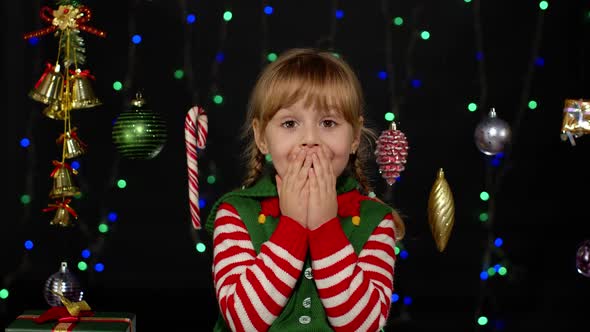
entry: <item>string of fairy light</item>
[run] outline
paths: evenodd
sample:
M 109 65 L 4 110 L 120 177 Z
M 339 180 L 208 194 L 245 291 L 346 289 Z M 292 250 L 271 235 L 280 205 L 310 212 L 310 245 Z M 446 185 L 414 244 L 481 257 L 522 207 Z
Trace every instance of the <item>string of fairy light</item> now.
M 219 28 L 217 46 L 213 59 L 211 59 L 209 85 L 206 95 L 211 99 L 206 101 L 206 105 L 201 105 L 204 101 L 198 98 L 194 83 L 189 76 L 186 84 L 191 89 L 195 90 L 192 101 L 193 106 L 205 106 L 207 112 L 214 112 L 223 106 L 225 99 L 225 95 L 220 80 L 220 72 L 223 64 L 226 60 L 226 52 L 225 52 L 227 37 L 234 14 L 230 9 L 225 9 L 219 16 Z M 200 162 L 200 168 L 207 171 L 202 176 L 208 185 L 214 185 L 217 181 L 217 168 L 214 160 L 210 160 L 205 167 Z M 189 226 L 192 239 L 195 244 L 195 248 L 198 253 L 205 253 L 207 249 L 206 241 L 202 240 L 199 232 L 191 226 Z M 193 56 L 188 52 L 192 47 L 192 40 L 185 37 L 185 70 L 193 69 L 192 62 Z M 208 195 L 201 195 L 198 202 L 200 210 L 203 211 L 207 204 Z M 187 19 L 187 23 L 190 23 L 195 14 L 188 14 L 184 13 Z M 185 35 L 189 35 L 192 27 L 186 24 L 185 29 Z M 210 140 L 205 144 L 209 150 L 215 143 Z M 197 148 L 197 154 L 202 156 L 205 152 Z M 201 185 L 200 189 L 202 192 L 205 186 Z
M 497 236 L 494 226 L 498 193 L 500 192 L 503 177 L 511 160 L 513 143 L 506 144 L 504 151 L 493 156 L 485 156 L 486 166 L 485 190 L 480 193 L 480 199 L 486 204 L 485 211 L 478 216 L 486 233 L 486 241 L 487 245 L 482 256 L 482 269 L 480 273 L 480 290 L 475 315 L 476 323 L 478 328 L 490 328 L 496 332 L 505 328 L 504 318 L 496 306 L 495 292 L 490 291 L 491 279 L 498 276 L 503 277 L 507 275 L 511 263 L 503 249 L 504 241 L 501 236 Z M 540 1 L 537 5 L 537 16 L 535 32 L 532 41 L 527 69 L 516 115 L 511 126 L 512 136 L 512 143 L 516 140 L 524 116 L 528 110 L 535 110 L 538 106 L 538 102 L 531 98 L 531 86 L 536 68 L 544 66 L 544 60 L 539 54 L 543 33 L 543 25 L 545 12 L 549 7 L 548 1 Z M 483 51 L 483 36 L 480 18 L 481 13 L 479 0 L 473 0 L 474 26 L 476 38 L 476 55 L 478 62 L 478 70 L 480 81 L 480 106 L 485 109 L 488 89 L 485 73 L 485 55 Z M 470 103 L 467 108 L 473 113 L 478 107 L 475 103 Z
M 104 181 L 105 187 L 101 192 L 106 196 L 100 200 L 97 230 L 99 236 L 87 236 L 91 240 L 86 248 L 82 249 L 80 253 L 80 261 L 77 262 L 77 268 L 81 271 L 87 271 L 88 281 L 91 285 L 97 276 L 96 274 L 104 272 L 106 264 L 102 256 L 104 250 L 108 243 L 107 240 L 111 238 L 116 230 L 118 222 L 120 222 L 118 211 L 109 205 L 108 197 L 112 192 L 113 188 L 124 190 L 127 188 L 127 182 L 124 178 L 120 177 L 119 169 L 121 160 L 119 156 L 115 154 L 110 165 L 110 171 L 107 179 Z M 124 95 L 129 95 L 133 86 L 136 69 L 135 65 L 137 57 L 137 45 L 141 43 L 141 35 L 137 34 L 137 24 L 135 15 L 135 11 L 141 4 L 141 0 L 136 0 L 131 5 L 130 13 L 127 20 L 130 37 L 130 41 L 127 52 L 127 71 L 124 77 L 123 83 L 116 81 L 112 84 L 113 90 Z M 90 232 L 90 228 L 81 223 L 81 230 Z M 125 100 L 123 108 L 128 106 Z M 89 265 L 93 268 L 88 269 Z
M 36 185 L 34 174 L 34 168 L 37 163 L 37 158 L 36 147 L 33 143 L 33 130 L 41 117 L 36 106 L 31 107 L 30 112 L 25 112 L 26 123 L 24 137 L 20 139 L 18 144 L 24 153 L 24 158 L 26 170 L 22 191 L 19 200 L 23 207 L 21 218 L 16 218 L 20 221 L 18 222 L 19 233 L 30 225 L 33 217 L 32 208 L 33 192 Z M 10 271 L 5 274 L 0 281 L 0 311 L 6 312 L 6 301 L 9 297 L 13 282 L 19 278 L 19 276 L 30 270 L 32 266 L 30 254 L 34 247 L 34 240 L 32 235 L 27 235 L 23 240 L 24 249 L 19 260 L 19 264 Z M 31 67 L 33 72 L 30 81 L 38 80 L 37 74 L 41 69 L 41 53 L 36 47 L 34 54 L 35 60 Z M 39 42 L 39 38 L 33 38 L 28 41 L 31 46 L 36 46 Z M 40 9 L 40 3 L 34 2 L 32 6 L 37 13 Z M 35 26 L 40 26 L 41 23 L 37 15 L 34 20 Z
M 480 280 L 480 295 L 474 318 L 474 326 L 483 328 L 495 323 L 493 328 L 502 329 L 502 317 L 494 317 L 494 308 L 485 307 L 485 303 L 493 303 L 494 292 L 489 291 L 491 279 L 506 276 L 510 269 L 502 237 L 497 235 L 494 226 L 497 197 L 512 151 L 510 144 L 506 151 L 486 160 L 485 190 L 478 193 L 482 204 L 482 211 L 477 218 L 486 234 L 487 244 L 482 255 L 482 268 L 478 276 Z M 389 1 L 381 0 L 381 9 L 384 20 L 385 38 L 384 68 L 376 73 L 376 78 L 387 83 L 389 106 L 383 115 L 386 121 L 399 121 L 404 101 L 404 92 L 396 90 L 396 82 L 403 89 L 408 87 L 419 89 L 423 83 L 414 76 L 411 59 L 417 42 L 427 42 L 431 37 L 431 32 L 412 25 L 413 19 L 392 13 Z M 531 99 L 530 92 L 535 69 L 544 65 L 544 60 L 539 55 L 539 47 L 542 35 L 543 17 L 550 4 L 546 0 L 536 3 L 538 14 L 537 23 L 518 111 L 511 127 L 515 138 L 525 112 L 539 108 L 537 100 Z M 192 63 L 194 44 L 194 27 L 198 20 L 197 14 L 191 11 L 186 1 L 181 1 L 181 15 L 185 26 L 183 68 L 175 70 L 172 74 L 176 79 L 185 79 L 193 104 L 200 104 L 202 100 L 195 83 L 195 69 Z M 466 111 L 472 114 L 488 109 L 488 84 L 485 70 L 486 60 L 483 43 L 484 39 L 479 0 L 464 0 L 465 5 L 471 5 L 473 10 L 476 56 L 479 84 L 479 93 L 477 101 L 466 101 Z M 26 227 L 32 222 L 31 195 L 36 184 L 32 174 L 36 160 L 35 145 L 31 144 L 32 130 L 41 117 L 36 107 L 28 118 L 25 135 L 19 143 L 26 155 L 28 172 L 20 200 L 24 207 L 21 227 Z M 98 260 L 101 249 L 105 244 L 105 234 L 113 230 L 119 214 L 103 205 L 100 212 L 98 230 L 101 235 L 83 251 L 77 266 L 80 271 L 87 271 L 89 263 L 93 272 L 102 272 L 106 265 Z M 221 13 L 218 47 L 210 68 L 211 82 L 207 96 L 211 98 L 213 106 L 223 105 L 225 96 L 219 81 L 219 70 L 225 59 L 225 43 L 234 12 L 227 10 Z M 130 41 L 128 52 L 128 71 L 124 80 L 113 82 L 113 90 L 122 93 L 130 92 L 133 82 L 134 62 L 137 56 L 136 49 L 143 41 L 141 34 L 137 32 L 134 15 L 129 15 Z M 8 298 L 13 281 L 31 268 L 29 253 L 36 248 L 34 239 L 26 236 L 23 240 L 24 250 L 19 266 L 4 276 L 0 285 L 0 305 Z M 277 55 L 268 44 L 268 16 L 278 14 L 269 0 L 261 0 L 261 65 L 276 60 Z M 395 67 L 393 61 L 392 29 L 403 29 L 412 36 L 406 46 L 405 72 Z M 345 11 L 341 9 L 339 1 L 335 0 L 332 3 L 330 32 L 328 38 L 320 43 L 329 42 L 332 49 L 338 21 L 346 19 Z M 116 159 L 112 165 L 111 178 L 106 183 L 110 187 L 114 182 L 119 189 L 126 189 L 126 180 L 117 178 L 118 163 Z M 204 180 L 213 185 L 216 181 L 214 162 L 210 164 Z M 392 295 L 392 302 L 401 301 L 406 307 L 412 303 L 411 296 L 401 296 L 397 292 Z M 191 230 L 198 252 L 205 252 L 205 247 L 195 231 Z M 395 253 L 402 259 L 407 259 L 409 254 L 400 243 Z M 89 235 L 94 234 L 85 222 L 80 222 L 82 231 Z M 40 67 L 38 60 L 31 67 L 36 80 Z M 32 38 L 28 41 L 31 46 L 38 46 L 38 38 Z M 205 207 L 206 200 L 201 198 L 200 207 Z M 135 6 L 139 6 L 140 0 L 135 0 Z M 590 11 L 586 17 L 590 21 Z M 73 167 L 80 167 L 73 162 Z
M 386 86 L 387 101 L 384 116 L 384 120 L 388 123 L 394 122 L 399 123 L 401 104 L 403 97 L 403 93 L 396 93 L 396 80 L 403 84 L 403 74 L 400 70 L 395 72 L 393 46 L 394 39 L 392 31 L 395 29 L 401 29 L 404 21 L 402 17 L 392 15 L 389 1 L 383 0 L 380 3 L 381 17 L 383 21 L 384 33 L 384 68 L 378 71 L 376 77 L 380 80 L 385 82 Z M 396 317 L 392 318 L 395 321 L 405 321 L 410 320 L 409 306 L 412 304 L 413 298 L 406 293 L 402 294 L 403 287 L 398 280 L 390 301 L 395 305 L 400 304 L 395 310 Z M 396 243 L 395 252 L 396 256 L 403 260 L 409 259 L 409 253 L 401 240 Z M 393 201 L 394 186 L 386 186 L 382 196 L 385 201 L 389 202 Z M 412 54 L 415 43 L 416 35 L 416 28 L 410 28 L 411 40 L 408 46 L 408 50 L 406 54 Z M 405 73 L 409 73 L 412 61 L 409 57 L 405 63 L 406 68 Z M 388 129 L 389 125 L 383 128 Z

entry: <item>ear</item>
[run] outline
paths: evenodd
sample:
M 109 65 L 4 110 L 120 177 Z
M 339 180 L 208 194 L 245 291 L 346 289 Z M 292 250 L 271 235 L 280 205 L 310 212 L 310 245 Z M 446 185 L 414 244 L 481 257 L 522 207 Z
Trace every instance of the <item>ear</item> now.
M 258 119 L 254 119 L 252 124 L 255 142 L 258 148 L 262 154 L 266 154 L 268 153 L 268 149 L 267 144 L 261 129 L 260 123 Z
M 357 152 L 360 144 L 361 139 L 362 129 L 364 126 L 364 119 L 361 115 L 359 118 L 359 124 L 358 128 L 354 134 L 353 140 L 351 146 L 351 153 L 353 153 L 353 154 Z

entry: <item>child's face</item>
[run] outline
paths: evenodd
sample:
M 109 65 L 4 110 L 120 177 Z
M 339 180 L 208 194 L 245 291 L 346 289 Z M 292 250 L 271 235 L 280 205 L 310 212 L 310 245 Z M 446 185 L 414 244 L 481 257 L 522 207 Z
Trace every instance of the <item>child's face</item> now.
M 354 133 L 352 125 L 346 121 L 342 115 L 337 112 L 333 112 L 326 114 L 311 107 L 305 107 L 302 99 L 288 108 L 279 109 L 261 133 L 257 123 L 254 124 L 255 139 L 258 147 L 263 154 L 270 153 L 275 168 L 279 176 L 283 177 L 289 165 L 289 156 L 298 152 L 300 148 L 311 149 L 323 148 L 332 166 L 336 177 L 342 173 L 349 161 L 349 155 L 357 149 L 360 139 L 360 133 Z

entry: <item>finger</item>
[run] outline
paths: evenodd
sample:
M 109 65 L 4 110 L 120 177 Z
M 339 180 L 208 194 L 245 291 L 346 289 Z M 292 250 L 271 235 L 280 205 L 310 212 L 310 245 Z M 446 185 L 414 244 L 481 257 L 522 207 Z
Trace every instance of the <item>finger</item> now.
M 289 161 L 287 169 L 285 174 L 284 181 L 285 187 L 288 188 L 291 186 L 292 181 L 290 181 L 292 177 L 294 177 L 296 173 L 300 168 L 301 167 L 297 167 L 298 162 L 297 161 L 301 154 L 302 150 L 298 150 L 300 151 L 294 153 Z
M 317 177 L 320 188 L 324 191 L 328 190 L 331 182 L 329 176 L 327 165 L 328 163 L 322 148 L 319 148 L 316 154 L 316 159 L 318 166 L 316 172 Z
M 328 174 L 332 176 L 332 179 L 336 180 L 335 179 L 337 175 L 336 173 L 335 175 L 332 164 L 328 158 L 327 159 L 328 154 L 326 150 L 325 152 L 327 163 L 327 168 Z
M 306 154 L 304 149 L 300 149 L 296 154 L 294 161 L 290 163 L 291 169 L 290 175 L 292 176 L 296 176 L 300 170 L 305 160 L 305 156 Z
M 321 152 L 321 156 L 323 161 L 324 171 L 326 176 L 329 180 L 329 184 L 330 186 L 334 185 L 335 187 L 335 181 L 336 175 L 333 170 L 332 164 L 328 157 L 328 152 L 326 147 L 322 146 Z
M 317 201 L 318 198 L 316 196 L 319 192 L 319 186 L 318 179 L 315 168 L 311 168 L 308 170 L 309 178 L 309 189 L 310 199 L 313 199 Z
M 290 154 L 287 160 L 288 161 L 287 166 L 287 170 L 286 168 L 284 175 L 283 173 L 283 177 L 285 180 L 286 181 L 289 175 L 292 171 L 291 170 L 293 166 L 292 165 L 295 158 L 294 154 Z M 278 185 L 278 182 L 277 183 Z
M 275 178 L 277 186 L 277 191 L 280 199 L 282 185 L 282 181 L 279 175 L 277 174 L 276 173 Z
M 299 180 L 304 181 L 307 179 L 308 175 L 308 171 L 311 167 L 313 163 L 312 155 L 308 153 L 305 158 L 302 167 L 299 171 L 297 175 L 299 179 Z
M 322 179 L 324 175 L 323 166 L 318 154 L 318 152 L 314 152 L 312 156 L 313 164 L 313 174 L 315 175 L 317 183 L 318 182 L 324 180 Z
M 292 188 L 296 191 L 300 191 L 304 184 L 307 178 L 307 170 L 311 165 L 311 160 L 308 161 L 309 158 L 306 151 L 302 149 L 301 155 L 298 155 L 298 159 L 302 159 L 300 161 L 298 160 L 295 167 L 292 181 Z
M 312 174 L 313 175 L 314 189 L 320 190 L 324 187 L 323 180 L 324 182 L 323 175 L 322 166 L 320 160 L 317 153 L 313 153 L 312 157 L 313 163 L 313 167 L 311 170 L 310 174 Z M 311 175 L 310 176 L 311 179 Z
M 311 180 L 307 179 L 301 191 L 302 201 L 303 199 L 303 205 L 306 206 L 308 202 L 310 194 L 310 181 Z M 309 170 L 308 171 L 309 173 Z

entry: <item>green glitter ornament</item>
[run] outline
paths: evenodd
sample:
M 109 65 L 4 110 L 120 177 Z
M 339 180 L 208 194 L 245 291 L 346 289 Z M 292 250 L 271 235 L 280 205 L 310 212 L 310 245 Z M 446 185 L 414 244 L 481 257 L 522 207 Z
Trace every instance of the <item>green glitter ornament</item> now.
M 112 138 L 117 150 L 122 157 L 129 159 L 145 160 L 155 158 L 162 150 L 167 140 L 167 128 L 166 123 L 160 114 L 147 108 L 145 100 L 140 93 L 137 93 L 135 98 L 131 102 L 131 108 L 121 113 L 116 119 L 112 129 Z

